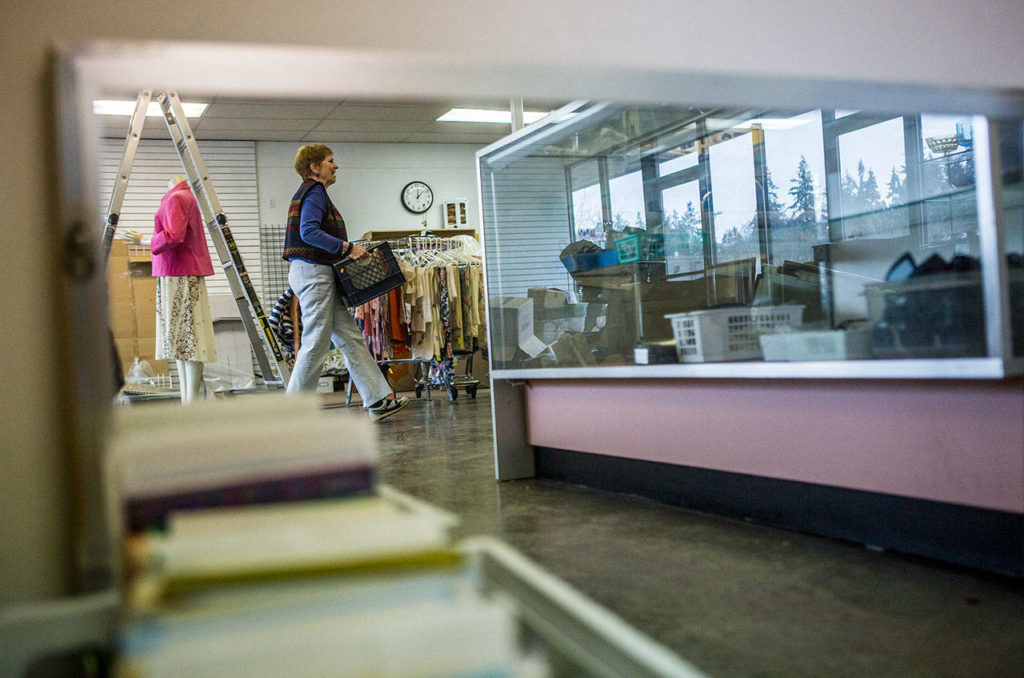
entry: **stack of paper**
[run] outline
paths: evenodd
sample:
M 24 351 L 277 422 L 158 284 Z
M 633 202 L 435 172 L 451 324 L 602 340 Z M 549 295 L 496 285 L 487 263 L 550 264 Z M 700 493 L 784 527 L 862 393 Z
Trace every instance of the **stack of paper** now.
M 129 549 L 132 562 L 125 624 L 118 653 L 119 673 L 134 676 L 287 676 L 530 677 L 545 676 L 545 667 L 521 658 L 515 622 L 508 610 L 478 593 L 473 571 L 452 547 L 448 531 L 452 524 L 442 514 L 412 510 L 386 497 L 201 510 L 171 515 L 163 532 L 152 531 L 132 537 Z
M 108 461 L 109 492 L 119 520 L 122 516 L 128 532 L 162 526 L 171 511 L 217 506 L 231 506 L 294 501 L 371 493 L 374 485 L 376 465 L 376 443 L 373 429 L 364 416 L 321 411 L 317 399 L 279 395 L 252 396 L 185 407 L 172 403 L 122 408 L 116 412 L 115 429 Z
M 125 522 L 126 582 L 125 615 L 117 661 L 119 676 L 334 676 L 465 677 L 544 676 L 545 667 L 522 659 L 514 620 L 508 610 L 477 592 L 477 575 L 453 547 L 449 533 L 455 518 L 375 483 L 376 451 L 374 429 L 364 416 L 321 410 L 316 399 L 262 395 L 190 407 L 156 405 L 126 408 L 118 413 L 107 469 L 112 510 Z
M 166 531 L 141 534 L 130 541 L 131 564 L 137 580 L 144 584 L 143 596 L 173 594 L 218 584 L 356 571 L 369 571 L 400 567 L 450 565 L 459 561 L 450 547 L 449 524 L 432 515 L 412 513 L 381 497 L 361 498 L 197 511 L 171 515 Z M 135 601 L 140 607 L 145 605 L 141 598 Z

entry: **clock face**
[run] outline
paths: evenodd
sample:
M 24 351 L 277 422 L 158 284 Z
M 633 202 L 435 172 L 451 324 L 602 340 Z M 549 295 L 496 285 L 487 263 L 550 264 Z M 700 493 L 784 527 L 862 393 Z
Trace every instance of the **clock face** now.
M 433 194 L 431 189 L 428 185 L 421 181 L 413 181 L 408 184 L 402 189 L 401 196 L 401 200 L 404 207 L 412 213 L 420 214 L 426 212 L 431 206 L 433 202 Z

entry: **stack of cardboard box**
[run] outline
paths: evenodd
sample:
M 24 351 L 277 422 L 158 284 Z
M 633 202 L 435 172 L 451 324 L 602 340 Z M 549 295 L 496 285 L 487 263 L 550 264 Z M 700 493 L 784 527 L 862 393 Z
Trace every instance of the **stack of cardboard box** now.
M 151 253 L 147 247 L 129 244 L 124 241 L 114 240 L 111 247 L 107 268 L 107 282 L 109 294 L 109 320 L 123 369 L 127 375 L 135 358 L 148 361 L 156 374 L 168 374 L 168 366 L 165 360 L 155 361 L 156 333 L 156 280 L 152 275 Z
M 491 340 L 490 352 L 494 361 L 505 363 L 515 359 L 517 351 L 529 342 L 534 333 L 533 324 L 533 299 L 521 297 L 496 297 L 491 300 L 490 308 Z
M 558 289 L 535 287 L 528 290 L 528 297 L 533 300 L 533 323 L 535 335 L 547 345 L 555 342 L 567 332 L 584 332 L 588 307 L 587 303 L 569 304 L 566 291 Z

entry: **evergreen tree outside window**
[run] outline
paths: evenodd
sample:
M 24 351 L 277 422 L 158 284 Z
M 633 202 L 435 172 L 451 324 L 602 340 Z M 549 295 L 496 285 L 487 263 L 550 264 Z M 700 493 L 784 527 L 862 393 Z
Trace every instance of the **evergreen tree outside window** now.
M 767 128 L 764 133 L 767 170 L 766 200 L 770 233 L 770 265 L 780 265 L 787 261 L 810 262 L 814 260 L 813 246 L 825 242 L 827 231 L 827 210 L 825 197 L 823 137 L 821 111 L 813 110 L 787 119 L 794 124 L 780 128 Z
M 694 181 L 675 186 L 662 191 L 662 205 L 664 212 L 664 221 L 666 274 L 671 275 L 703 270 L 705 266 L 703 248 L 701 217 L 698 206 L 700 199 L 698 184 Z
M 889 177 L 907 164 L 904 151 L 903 117 L 897 117 L 892 119 L 840 135 L 838 139 L 841 179 L 841 211 L 843 235 L 846 239 L 903 237 L 909 235 L 909 216 L 901 204 L 894 205 L 883 198 L 878 182 L 877 176 Z
M 805 155 L 801 155 L 800 163 L 797 167 L 796 175 L 791 181 L 792 186 L 788 192 L 792 199 L 789 208 L 792 219 L 799 223 L 809 223 L 814 221 L 816 217 L 815 210 L 815 187 Z

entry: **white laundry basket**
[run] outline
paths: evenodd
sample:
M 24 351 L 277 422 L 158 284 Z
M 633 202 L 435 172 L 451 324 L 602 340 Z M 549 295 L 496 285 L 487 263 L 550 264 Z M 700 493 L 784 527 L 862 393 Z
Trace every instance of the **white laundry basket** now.
M 800 305 L 780 305 L 753 307 L 731 307 L 676 314 L 669 314 L 665 316 L 672 324 L 678 359 L 686 363 L 760 359 L 762 355 L 759 339 L 761 334 L 776 332 L 780 328 L 801 325 L 804 306 Z

